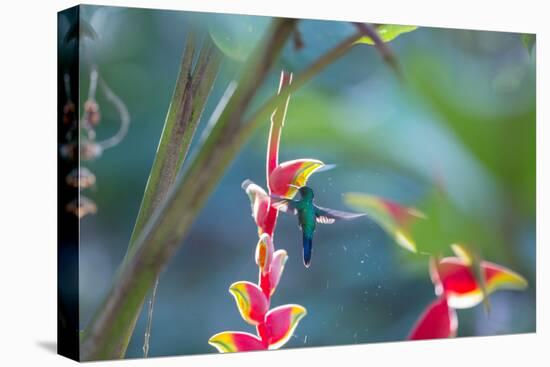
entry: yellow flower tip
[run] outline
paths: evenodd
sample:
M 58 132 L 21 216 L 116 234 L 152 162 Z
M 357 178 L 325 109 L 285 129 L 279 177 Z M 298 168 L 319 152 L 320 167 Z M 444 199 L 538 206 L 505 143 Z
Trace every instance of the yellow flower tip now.
M 221 353 L 225 353 L 232 352 L 231 347 L 230 349 L 231 342 L 230 338 L 227 332 L 222 332 L 212 336 L 208 341 L 208 345 L 209 344 L 215 348 Z
M 299 311 L 300 318 L 302 318 L 307 315 L 307 310 L 306 308 L 302 306 L 298 306 L 300 310 Z
M 528 280 L 519 274 L 514 272 L 510 272 L 508 275 L 509 278 L 508 281 L 513 284 L 516 288 L 517 289 L 522 290 L 528 288 Z
M 228 289 L 230 293 L 233 293 L 236 289 L 240 288 L 239 287 L 242 283 L 240 280 L 239 282 L 235 282 L 230 285 Z
M 292 306 L 291 316 L 292 315 L 293 324 L 296 323 L 298 323 L 301 319 L 307 315 L 307 311 L 306 308 L 300 305 L 295 304 L 290 306 Z
M 246 292 L 245 285 L 247 283 L 240 281 L 242 282 L 236 282 L 230 285 L 229 289 L 228 290 L 230 294 L 234 297 L 238 305 L 240 310 L 247 310 L 249 306 L 249 303 L 244 294 Z

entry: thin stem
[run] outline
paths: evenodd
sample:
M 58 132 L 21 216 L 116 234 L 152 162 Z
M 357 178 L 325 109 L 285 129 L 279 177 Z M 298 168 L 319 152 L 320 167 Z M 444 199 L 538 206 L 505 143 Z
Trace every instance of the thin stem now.
M 103 91 L 107 100 L 114 106 L 118 113 L 120 118 L 120 125 L 119 129 L 116 134 L 109 138 L 97 143 L 101 146 L 102 150 L 105 150 L 111 148 L 117 145 L 124 139 L 127 134 L 130 122 L 130 116 L 127 108 L 122 99 L 115 94 L 108 85 L 103 79 L 99 79 L 99 84 Z
M 403 74 L 400 69 L 398 61 L 394 54 L 390 48 L 381 38 L 376 29 L 373 25 L 366 23 L 359 23 L 357 22 L 352 24 L 354 24 L 360 32 L 372 39 L 376 48 L 382 56 L 384 60 L 393 70 L 402 81 L 403 79 Z
M 212 130 L 218 121 L 223 111 L 227 105 L 229 101 L 233 95 L 237 86 L 237 81 L 231 81 L 224 92 L 224 93 L 216 106 L 209 119 L 204 129 L 200 138 L 200 142 L 203 143 L 209 135 Z
M 149 353 L 151 331 L 152 325 L 154 304 L 156 299 L 156 295 L 160 277 L 157 277 L 152 290 L 151 295 L 149 299 L 147 313 L 146 331 L 145 332 L 144 337 L 143 354 L 144 358 L 148 358 L 148 351 Z

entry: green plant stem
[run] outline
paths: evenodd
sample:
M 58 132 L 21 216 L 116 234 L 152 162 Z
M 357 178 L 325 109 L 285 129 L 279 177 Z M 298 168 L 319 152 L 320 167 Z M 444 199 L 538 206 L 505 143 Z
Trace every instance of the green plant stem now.
M 176 190 L 171 190 L 166 200 L 149 199 L 152 203 L 157 202 L 159 206 L 156 210 L 148 209 L 152 215 L 150 220 L 143 220 L 139 230 L 134 230 L 132 245 L 118 273 L 113 286 L 92 320 L 84 335 L 81 347 L 81 360 L 88 360 L 118 358 L 123 357 L 131 334 L 147 293 L 166 264 L 180 244 L 196 214 L 213 188 L 214 182 L 209 182 L 208 176 L 211 172 L 206 166 L 204 171 L 194 179 L 188 174 L 179 180 Z M 274 19 L 263 43 L 247 64 L 241 81 L 220 117 L 219 123 L 233 130 L 240 120 L 250 102 L 262 83 L 293 29 L 296 19 Z M 158 176 L 165 174 L 159 170 Z M 216 148 L 210 152 L 219 152 Z M 223 158 L 215 156 L 214 160 Z
M 390 48 L 381 38 L 376 29 L 373 25 L 366 23 L 357 23 L 352 23 L 365 35 L 372 39 L 376 48 L 379 52 L 384 60 L 396 74 L 400 81 L 404 81 L 403 73 L 402 72 L 397 59 Z

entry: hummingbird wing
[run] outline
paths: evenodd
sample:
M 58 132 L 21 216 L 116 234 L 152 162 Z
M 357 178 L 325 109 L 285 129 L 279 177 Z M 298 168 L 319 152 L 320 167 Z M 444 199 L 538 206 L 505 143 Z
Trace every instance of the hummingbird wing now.
M 342 211 L 315 206 L 316 214 L 316 222 L 323 224 L 331 224 L 338 220 L 352 220 L 367 215 L 363 213 L 354 213 Z
M 297 215 L 297 206 L 298 200 L 288 199 L 274 195 L 270 195 L 271 199 L 271 206 L 279 211 L 285 212 L 291 214 Z

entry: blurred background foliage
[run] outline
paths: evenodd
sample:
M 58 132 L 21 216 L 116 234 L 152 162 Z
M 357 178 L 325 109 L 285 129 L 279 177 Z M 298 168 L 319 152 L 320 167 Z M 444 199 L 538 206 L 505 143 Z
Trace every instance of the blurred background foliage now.
M 358 45 L 291 98 L 281 144 L 281 160 L 310 157 L 337 164 L 336 169 L 314 175 L 310 181 L 319 205 L 343 209 L 342 194 L 351 190 L 378 195 L 421 209 L 429 216 L 412 227 L 421 254 L 410 254 L 394 244 L 391 238 L 369 219 L 318 227 L 314 240 L 315 250 L 311 269 L 302 267 L 300 235 L 295 218 L 281 215 L 275 243 L 288 251 L 290 257 L 273 304 L 300 303 L 309 310 L 286 347 L 317 346 L 403 340 L 426 305 L 435 297 L 428 273 L 428 253 L 450 254 L 449 244 L 460 241 L 477 245 L 485 258 L 509 267 L 523 274 L 531 284 L 526 292 L 500 292 L 490 297 L 493 309 L 487 317 L 481 307 L 459 311 L 459 336 L 535 332 L 535 56 L 524 47 L 521 34 L 421 27 L 390 42 L 407 79 L 400 83 L 372 46 Z M 81 97 L 87 94 L 90 61 L 98 65 L 100 73 L 127 105 L 132 117 L 129 134 L 121 144 L 96 161 L 84 163 L 96 174 L 97 184 L 87 195 L 98 204 L 98 214 L 81 219 L 80 293 L 81 325 L 83 329 L 109 288 L 125 252 L 158 143 L 183 51 L 183 35 L 192 27 L 208 31 L 226 56 L 198 132 L 197 137 L 228 83 L 242 73 L 242 63 L 258 41 L 270 18 L 261 17 L 89 6 L 82 6 L 82 16 L 97 32 L 97 40 L 81 40 Z M 161 276 L 152 331 L 150 356 L 216 352 L 206 341 L 220 330 L 243 330 L 243 324 L 227 287 L 236 280 L 256 280 L 258 270 L 253 260 L 257 236 L 248 201 L 239 184 L 248 177 L 265 187 L 265 155 L 268 126 L 267 121 L 242 150 L 195 223 L 181 250 Z M 355 30 L 349 23 L 305 19 L 298 24 L 304 48 L 298 49 L 290 42 L 254 104 L 275 92 L 280 67 L 296 73 Z M 110 135 L 117 130 L 117 114 L 98 96 L 104 118 L 97 137 Z M 126 356 L 141 357 L 145 321 L 142 315 Z

